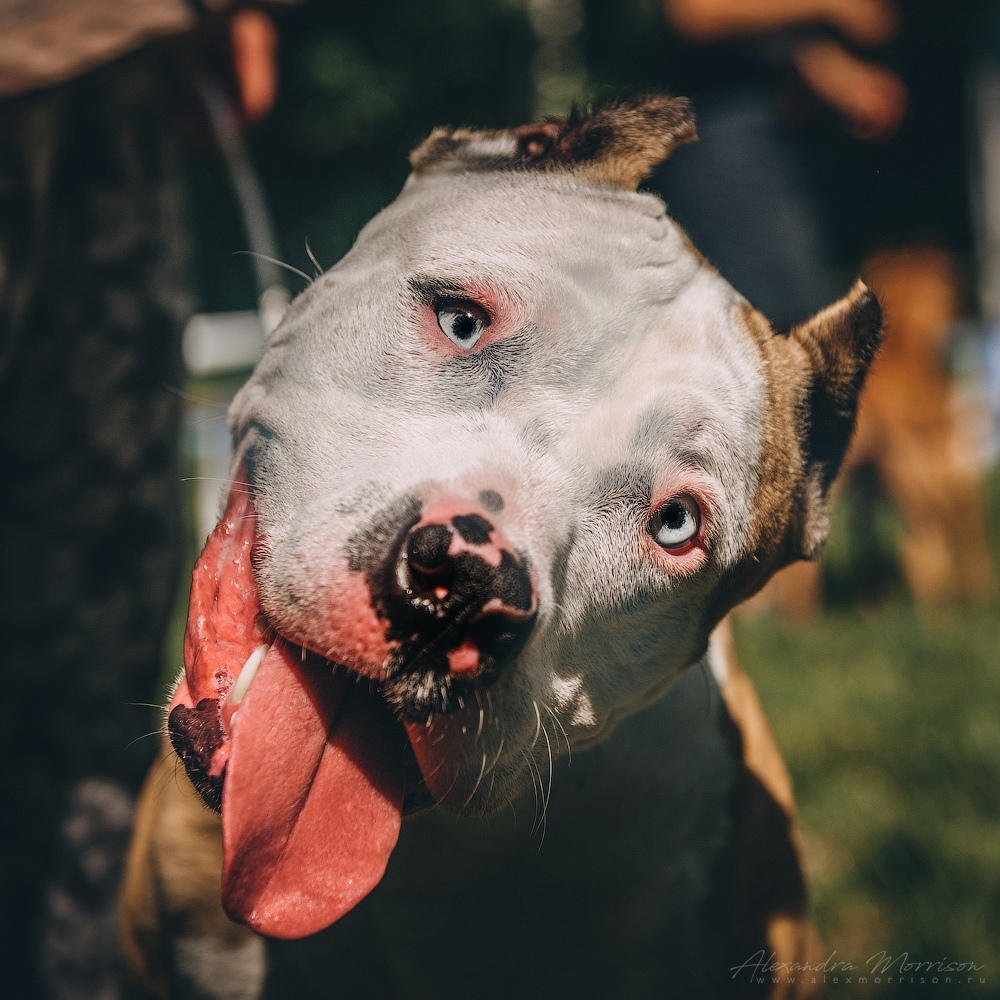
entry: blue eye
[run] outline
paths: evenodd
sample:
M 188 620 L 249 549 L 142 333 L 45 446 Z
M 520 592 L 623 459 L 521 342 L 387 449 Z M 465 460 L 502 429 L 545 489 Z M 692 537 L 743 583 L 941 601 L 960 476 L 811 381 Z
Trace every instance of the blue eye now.
M 476 344 L 490 324 L 490 317 L 481 307 L 472 302 L 460 300 L 448 300 L 437 303 L 436 314 L 439 327 L 449 340 L 464 350 L 470 350 Z
M 650 521 L 649 530 L 658 544 L 668 550 L 681 548 L 689 543 L 697 536 L 700 525 L 700 510 L 695 500 L 690 495 L 682 494 L 668 500 L 657 512 Z

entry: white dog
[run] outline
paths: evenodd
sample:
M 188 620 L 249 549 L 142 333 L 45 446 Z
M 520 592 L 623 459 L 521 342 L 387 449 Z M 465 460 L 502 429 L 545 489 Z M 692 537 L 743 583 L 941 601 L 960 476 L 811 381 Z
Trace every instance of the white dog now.
M 827 532 L 826 494 L 851 434 L 858 392 L 880 335 L 880 308 L 864 285 L 788 335 L 780 335 L 698 255 L 655 197 L 635 190 L 652 167 L 695 132 L 686 101 L 653 96 L 522 129 L 489 133 L 438 130 L 412 155 L 413 172 L 398 199 L 364 228 L 351 252 L 295 301 L 231 410 L 234 482 L 226 511 L 195 570 L 184 665 L 167 717 L 172 748 L 145 791 L 125 892 L 126 947 L 136 978 L 153 997 L 694 997 L 762 994 L 779 989 L 730 970 L 762 948 L 790 961 L 805 955 L 807 931 L 788 780 L 749 684 L 713 633 L 727 612 L 790 561 L 815 556 Z

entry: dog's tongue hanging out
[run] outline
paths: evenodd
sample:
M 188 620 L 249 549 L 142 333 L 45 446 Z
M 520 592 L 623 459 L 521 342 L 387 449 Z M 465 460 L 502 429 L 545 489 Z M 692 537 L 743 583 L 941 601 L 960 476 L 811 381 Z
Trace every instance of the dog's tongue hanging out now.
M 223 779 L 221 805 L 224 845 L 222 897 L 227 914 L 262 934 L 287 939 L 303 937 L 332 924 L 370 892 L 380 880 L 399 834 L 403 792 L 403 747 L 405 739 L 382 699 L 315 655 L 306 658 L 279 638 L 267 651 L 242 699 L 234 705 L 233 687 L 246 661 L 267 639 L 258 626 L 258 598 L 249 556 L 257 524 L 247 486 L 236 484 L 225 516 L 209 539 L 194 572 L 185 646 L 185 674 L 170 705 L 170 732 L 178 752 L 200 790 Z M 249 678 L 245 674 L 235 697 Z

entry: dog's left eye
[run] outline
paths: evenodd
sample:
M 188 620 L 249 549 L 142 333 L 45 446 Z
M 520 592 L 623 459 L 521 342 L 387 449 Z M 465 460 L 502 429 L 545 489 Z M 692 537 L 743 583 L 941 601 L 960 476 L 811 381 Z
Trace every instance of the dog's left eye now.
M 439 327 L 449 340 L 464 350 L 470 350 L 476 344 L 490 324 L 490 317 L 481 307 L 472 302 L 461 300 L 448 300 L 439 302 L 436 307 L 436 314 Z
M 660 546 L 668 550 L 676 550 L 687 546 L 697 535 L 700 524 L 700 512 L 697 502 L 690 495 L 682 494 L 669 499 L 654 515 L 649 523 L 649 531 Z

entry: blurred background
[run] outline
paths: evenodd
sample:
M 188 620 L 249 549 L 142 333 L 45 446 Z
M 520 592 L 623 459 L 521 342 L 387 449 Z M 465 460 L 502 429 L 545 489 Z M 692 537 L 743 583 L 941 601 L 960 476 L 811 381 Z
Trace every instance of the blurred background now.
M 362 224 L 394 198 L 408 173 L 407 154 L 436 124 L 506 127 L 632 90 L 661 89 L 693 97 L 702 141 L 680 149 L 645 186 L 661 195 L 707 259 L 778 326 L 787 329 L 841 294 L 861 272 L 885 303 L 888 335 L 863 402 L 859 428 L 837 495 L 831 539 L 821 566 L 793 566 L 735 616 L 738 651 L 760 694 L 797 787 L 815 922 L 828 952 L 859 964 L 878 952 L 977 963 L 988 984 L 947 988 L 974 996 L 1000 996 L 1000 603 L 995 590 L 1000 504 L 1000 5 L 982 0 L 440 0 L 337 4 L 324 0 L 254 6 L 207 3 L 164 15 L 118 42 L 36 65 L 10 54 L 25 37 L 43 54 L 68 27 L 17 4 L 0 0 L 0 371 L 7 393 L 1 459 L 29 487 L 4 493 L 13 542 L 4 579 L 11 697 L 3 721 L 3 792 L 11 802 L 31 801 L 35 819 L 10 835 L 3 870 L 11 954 L 27 965 L 22 996 L 118 996 L 114 969 L 98 955 L 81 971 L 79 927 L 105 920 L 136 784 L 156 747 L 156 704 L 180 666 L 188 571 L 216 517 L 229 466 L 224 412 L 290 298 L 348 249 Z M 73 274 L 102 258 L 97 223 L 55 233 L 50 220 L 58 211 L 100 221 L 109 189 L 147 205 L 173 205 L 148 275 L 108 274 L 107 318 L 71 308 L 62 319 L 30 302 L 72 302 Z M 74 634 L 64 612 L 92 598 L 90 579 L 68 556 L 87 527 L 67 520 L 49 562 L 36 555 L 80 478 L 106 466 L 127 470 L 99 480 L 107 520 L 87 545 L 114 535 L 122 580 L 158 579 L 145 606 L 130 619 L 109 597 Z M 113 749 L 87 758 L 88 734 L 53 723 L 45 747 L 24 720 L 26 706 L 60 699 L 61 671 L 80 670 L 101 621 L 121 612 L 132 624 L 103 641 L 110 651 L 95 669 L 107 691 L 121 691 L 114 661 L 135 697 L 114 696 Z M 75 383 L 83 357 L 99 372 L 137 371 L 128 331 L 143 324 L 119 299 L 144 281 L 164 314 L 160 353 L 141 362 L 145 381 L 123 376 L 133 403 L 105 413 L 123 443 L 108 445 L 93 414 L 115 397 L 117 382 L 81 401 Z M 74 328 L 81 316 L 120 353 L 88 353 L 54 375 L 43 349 L 49 327 Z M 101 160 L 104 180 L 76 193 L 52 164 L 103 142 L 121 158 Z M 135 415 L 156 400 L 164 415 L 134 474 L 124 458 Z M 144 503 L 162 514 L 155 552 L 122 543 L 120 527 Z M 832 996 L 938 996 L 944 986 L 882 985 L 831 987 Z M 45 449 L 78 455 L 97 439 L 95 465 L 66 464 L 59 484 L 40 480 Z M 65 381 L 68 416 L 55 418 L 34 401 Z M 68 109 L 104 101 L 108 120 L 71 127 Z M 141 138 L 159 151 L 147 175 L 132 166 Z M 24 581 L 24 564 L 37 561 L 42 599 Z M 97 877 L 78 860 L 85 847 L 104 859 Z M 146 499 L 120 504 L 125 480 Z M 134 95 L 150 91 L 155 124 Z M 63 696 L 74 712 L 93 691 Z M 55 606 L 52 579 L 71 580 Z

